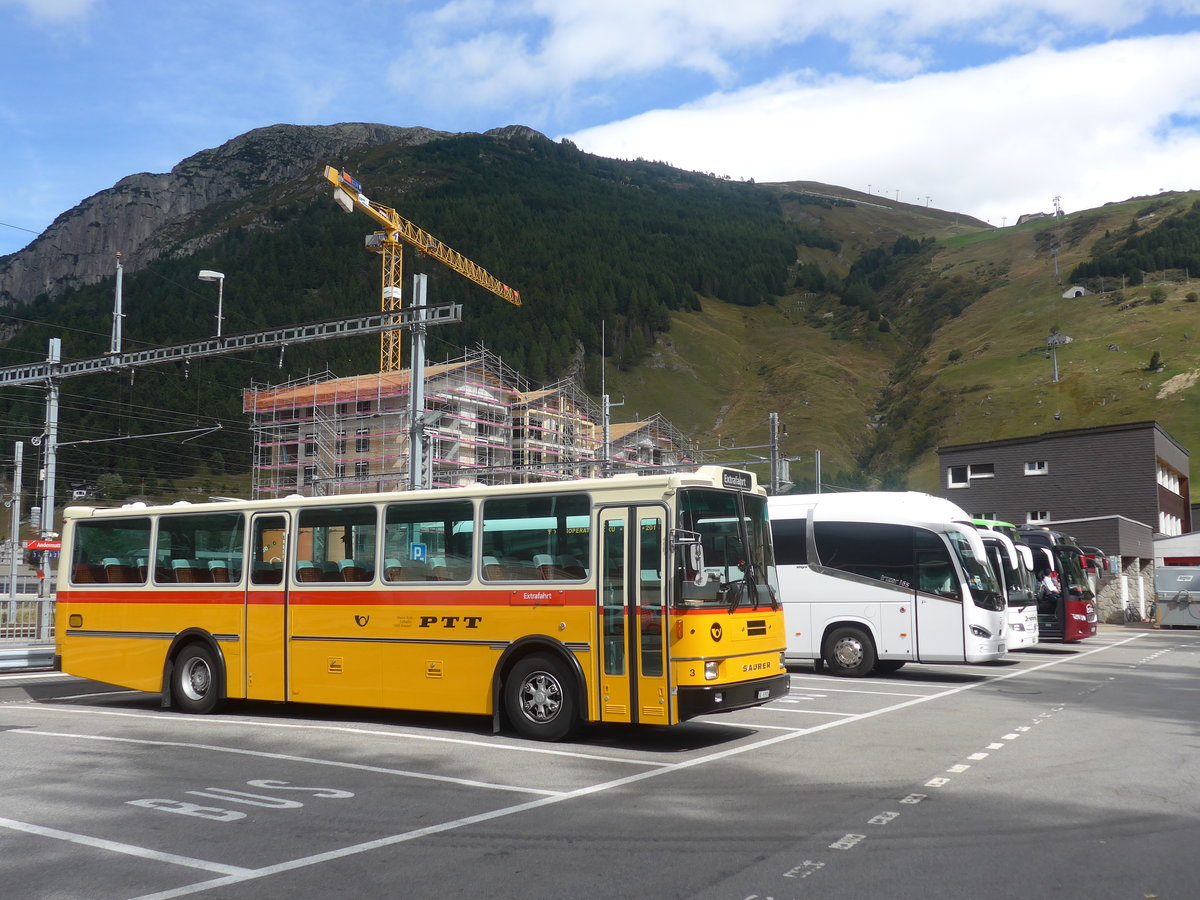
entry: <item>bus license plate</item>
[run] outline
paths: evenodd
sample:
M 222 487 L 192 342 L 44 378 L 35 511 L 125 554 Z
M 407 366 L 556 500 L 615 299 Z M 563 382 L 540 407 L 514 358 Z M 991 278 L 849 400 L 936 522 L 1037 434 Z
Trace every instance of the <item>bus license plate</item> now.
M 757 690 L 757 695 L 756 699 L 768 699 L 770 696 L 770 690 L 771 689 L 767 688 Z

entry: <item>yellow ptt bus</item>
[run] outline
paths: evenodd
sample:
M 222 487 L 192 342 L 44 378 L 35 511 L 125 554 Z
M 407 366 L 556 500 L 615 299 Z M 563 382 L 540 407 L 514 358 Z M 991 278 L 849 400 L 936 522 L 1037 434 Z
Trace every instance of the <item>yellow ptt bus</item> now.
M 163 703 L 191 713 L 209 713 L 226 697 L 490 715 L 497 731 L 506 720 L 521 736 L 562 740 L 582 721 L 670 725 L 699 715 L 759 705 L 788 693 L 782 655 L 786 642 L 764 493 L 750 472 L 705 466 L 695 472 L 540 484 L 312 498 L 102 508 L 72 507 L 65 511 L 58 599 L 58 650 L 64 672 L 164 696 Z

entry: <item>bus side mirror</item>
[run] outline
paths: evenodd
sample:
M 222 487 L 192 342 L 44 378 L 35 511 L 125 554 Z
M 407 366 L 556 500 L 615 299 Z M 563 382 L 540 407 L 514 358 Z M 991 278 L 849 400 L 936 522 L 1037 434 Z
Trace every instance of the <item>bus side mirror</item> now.
M 708 574 L 705 568 L 705 556 L 700 534 L 696 532 L 682 529 L 673 529 L 670 536 L 672 545 L 680 548 L 684 551 L 687 567 L 694 573 L 693 582 L 697 587 L 702 587 L 707 584 Z
M 690 568 L 695 572 L 693 582 L 695 586 L 702 587 L 706 585 L 708 580 L 708 575 L 705 565 L 705 559 L 703 546 L 699 542 L 688 545 L 687 550 Z

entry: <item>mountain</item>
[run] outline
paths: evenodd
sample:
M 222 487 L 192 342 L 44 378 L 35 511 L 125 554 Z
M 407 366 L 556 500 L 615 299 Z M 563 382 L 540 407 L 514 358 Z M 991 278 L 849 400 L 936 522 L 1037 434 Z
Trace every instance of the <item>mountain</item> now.
M 380 143 L 411 146 L 450 135 L 426 129 L 354 123 L 329 126 L 273 125 L 248 132 L 215 149 L 202 151 L 182 161 L 167 174 L 135 174 L 122 179 L 112 188 L 96 193 L 60 216 L 24 250 L 0 258 L 0 306 L 73 287 L 93 284 L 113 274 L 114 254 L 121 251 L 126 268 L 135 271 L 167 252 L 202 246 L 206 235 L 204 215 L 244 201 L 251 195 L 310 174 L 315 166 L 343 159 L 349 153 Z
M 212 288 L 195 280 L 202 267 L 224 271 L 226 333 L 376 311 L 379 304 L 379 262 L 361 246 L 371 221 L 335 209 L 320 173 L 326 163 L 351 170 L 369 193 L 521 291 L 524 305 L 515 309 L 431 261 L 408 258 L 405 271 L 428 270 L 431 302 L 464 301 L 464 322 L 431 331 L 431 353 L 444 359 L 482 342 L 537 383 L 575 371 L 598 394 L 602 376 L 623 420 L 659 411 L 706 448 L 747 447 L 719 454 L 731 462 L 765 454 L 768 413 L 778 412 L 789 430 L 781 445 L 801 488 L 812 481 L 815 450 L 821 450 L 824 482 L 937 490 L 936 446 L 1122 421 L 1157 419 L 1187 446 L 1200 446 L 1194 382 L 1200 369 L 1190 338 L 1191 292 L 1188 243 L 1196 194 L 1168 194 L 998 229 L 969 216 L 814 182 L 759 184 L 729 181 L 648 161 L 605 160 L 517 125 L 474 135 L 350 123 L 321 129 L 272 125 L 191 157 L 166 175 L 133 175 L 68 212 L 27 249 L 0 260 L 0 297 L 21 324 L 3 346 L 4 365 L 44 357 L 47 337 L 61 334 L 67 359 L 107 350 L 115 250 L 125 259 L 126 343 L 171 344 L 210 335 L 215 307 Z M 190 443 L 139 441 L 136 457 L 119 444 L 94 444 L 59 463 L 83 480 L 107 471 L 164 484 L 191 472 L 236 473 L 249 466 L 249 445 L 237 393 L 252 381 L 276 383 L 311 373 L 361 374 L 378 367 L 378 340 L 352 339 L 230 359 L 65 381 L 63 441 L 221 423 L 223 430 Z M 40 431 L 40 397 L 29 391 L 0 397 L 5 438 Z M 1055 352 L 1061 378 L 1054 382 L 1045 342 L 1055 332 L 1074 338 Z M 1073 276 L 1094 293 L 1064 298 Z

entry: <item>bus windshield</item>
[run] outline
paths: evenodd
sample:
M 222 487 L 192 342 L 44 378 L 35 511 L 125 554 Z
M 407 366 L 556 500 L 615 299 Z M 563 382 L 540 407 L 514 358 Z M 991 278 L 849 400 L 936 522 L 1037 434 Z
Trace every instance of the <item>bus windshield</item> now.
M 708 489 L 685 489 L 681 494 L 679 509 L 679 527 L 683 533 L 697 536 L 703 557 L 698 570 L 695 565 L 698 558 L 692 554 L 695 542 L 679 544 L 676 551 L 677 604 L 686 607 L 723 606 L 732 610 L 740 606 L 776 606 L 778 602 L 778 587 L 768 521 L 766 497 Z
M 1056 544 L 1054 548 L 1062 570 L 1060 574 L 1062 584 L 1065 594 L 1077 598 L 1085 596 L 1091 593 L 1090 589 L 1081 565 L 1081 552 L 1078 547 L 1067 545 Z
M 981 608 L 992 610 L 1001 610 L 1005 608 L 1005 603 L 999 592 L 999 588 L 991 569 L 985 557 L 977 553 L 974 544 L 966 534 L 957 530 L 948 530 L 947 536 L 954 551 L 962 565 L 974 604 Z

